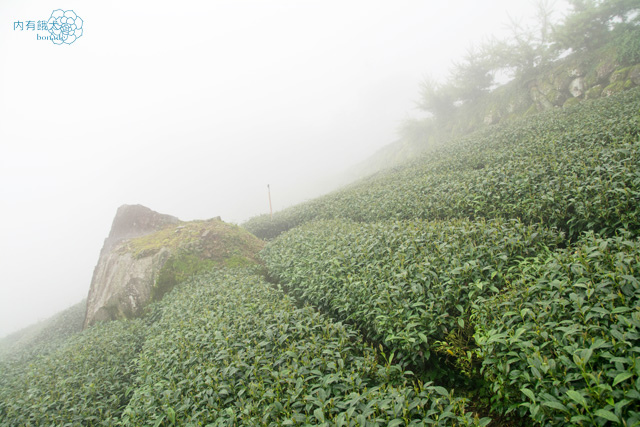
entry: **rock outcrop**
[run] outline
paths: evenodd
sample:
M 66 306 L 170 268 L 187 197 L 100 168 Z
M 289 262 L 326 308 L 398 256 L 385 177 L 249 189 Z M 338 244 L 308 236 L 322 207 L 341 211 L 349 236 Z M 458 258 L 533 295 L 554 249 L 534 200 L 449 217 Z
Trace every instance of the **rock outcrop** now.
M 129 317 L 139 314 L 142 304 L 150 299 L 149 281 L 153 281 L 153 271 L 162 266 L 168 255 L 165 251 L 154 256 L 136 260 L 131 253 L 121 253 L 116 250 L 126 240 L 150 234 L 179 222 L 178 218 L 169 215 L 161 214 L 141 205 L 122 205 L 117 211 L 109 235 L 105 240 L 96 266 L 93 275 L 87 302 L 87 306 L 84 324 L 84 328 L 98 321 L 109 320 L 121 317 Z
M 562 106 L 566 108 L 573 106 L 586 99 L 592 99 L 602 96 L 610 96 L 615 93 L 632 88 L 640 84 L 640 64 L 630 67 L 623 67 L 617 64 L 616 58 L 606 56 L 602 58 L 595 56 L 592 61 L 598 60 L 602 61 L 597 65 L 591 65 L 591 67 L 581 68 L 570 62 L 560 66 L 550 75 L 541 76 L 531 83 L 531 97 L 538 111 Z
M 141 205 L 122 205 L 117 211 L 109 235 L 105 241 L 101 254 L 106 251 L 110 251 L 110 249 L 125 240 L 153 233 L 162 229 L 169 225 L 179 223 L 179 219 L 170 215 L 161 214 Z
M 150 301 L 160 298 L 176 284 L 207 268 L 244 266 L 257 262 L 257 253 L 264 243 L 238 226 L 222 222 L 219 217 L 206 221 L 182 222 L 175 217 L 158 213 L 140 205 L 124 205 L 118 209 L 109 235 L 105 241 L 95 268 L 88 297 L 84 328 L 98 322 L 139 316 Z
M 640 85 L 640 64 L 620 64 L 615 49 L 608 47 L 591 53 L 582 53 L 566 57 L 548 65 L 548 69 L 525 82 L 514 80 L 503 85 L 488 93 L 486 98 L 477 107 L 482 122 L 486 125 L 496 124 L 505 120 L 516 119 L 525 115 L 556 108 L 570 108 L 583 101 L 611 95 Z

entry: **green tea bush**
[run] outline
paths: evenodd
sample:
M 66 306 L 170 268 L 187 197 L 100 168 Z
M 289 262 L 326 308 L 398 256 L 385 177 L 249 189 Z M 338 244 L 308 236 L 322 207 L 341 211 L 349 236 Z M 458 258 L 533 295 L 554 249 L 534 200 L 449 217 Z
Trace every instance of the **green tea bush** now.
M 72 336 L 82 331 L 83 323 L 86 311 L 86 299 L 79 303 L 55 315 L 50 318 L 16 332 L 0 340 L 0 359 L 14 360 L 19 359 L 25 362 L 32 357 L 52 351 L 62 345 Z
M 550 227 L 555 226 L 566 232 L 573 241 L 584 231 L 593 230 L 610 237 L 621 227 L 637 234 L 640 230 L 640 152 L 639 133 L 640 89 L 634 89 L 611 97 L 582 103 L 576 108 L 565 110 L 553 110 L 510 123 L 495 126 L 451 142 L 428 153 L 422 158 L 401 168 L 380 173 L 336 192 L 275 213 L 272 220 L 267 216 L 255 217 L 243 225 L 261 239 L 271 239 L 283 232 L 312 220 L 340 218 L 361 222 L 373 222 L 392 219 L 410 219 L 445 220 L 459 218 L 519 218 L 526 223 L 543 223 Z
M 133 376 L 135 372 L 135 359 L 140 350 L 144 335 L 144 326 L 141 320 L 103 323 L 70 338 L 64 345 L 46 354 L 34 357 L 26 363 L 21 360 L 6 361 L 0 364 L 0 426 L 60 426 L 67 425 L 112 426 L 128 403 Z
M 154 316 L 160 318 L 153 327 L 153 334 L 146 342 L 138 364 L 139 373 L 135 393 L 123 415 L 121 424 L 138 426 L 199 425 L 359 425 L 486 425 L 490 420 L 477 418 L 465 409 L 465 402 L 440 387 L 408 382 L 410 375 L 390 363 L 380 363 L 377 351 L 365 345 L 349 327 L 330 321 L 309 307 L 297 308 L 292 299 L 257 276 L 236 271 L 232 272 L 214 272 L 177 287 L 159 305 Z
M 640 240 L 626 233 L 610 238 L 601 238 L 589 232 L 574 248 L 560 251 L 535 262 L 526 262 L 522 279 L 514 283 L 509 291 L 480 301 L 475 308 L 476 338 L 485 376 L 492 385 L 494 406 L 502 410 L 520 410 L 542 425 L 613 425 L 640 426 Z
M 332 314 L 339 319 L 353 323 L 366 332 L 369 339 L 383 343 L 396 352 L 398 358 L 422 365 L 430 356 L 435 344 L 438 348 L 451 343 L 450 334 L 465 331 L 469 336 L 468 323 L 472 303 L 480 296 L 497 294 L 515 277 L 521 261 L 558 244 L 563 239 L 561 234 L 540 226 L 527 226 L 516 220 L 426 222 L 418 220 L 365 224 L 334 221 L 311 223 L 291 231 L 268 244 L 261 254 L 270 273 L 284 283 L 293 294 Z

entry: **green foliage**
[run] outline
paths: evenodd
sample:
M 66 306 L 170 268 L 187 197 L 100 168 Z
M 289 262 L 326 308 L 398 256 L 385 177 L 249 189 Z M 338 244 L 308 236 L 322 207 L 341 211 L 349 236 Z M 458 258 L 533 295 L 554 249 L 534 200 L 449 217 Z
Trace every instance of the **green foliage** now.
M 551 20 L 552 10 L 547 2 L 539 2 L 535 29 L 527 28 L 512 20 L 510 37 L 504 40 L 491 39 L 468 49 L 466 55 L 459 61 L 455 63 L 448 80 L 442 83 L 430 79 L 422 83 L 419 107 L 433 115 L 439 128 L 450 128 L 461 116 L 466 123 L 476 113 L 475 104 L 484 99 L 496 87 L 495 78 L 500 73 L 518 79 L 521 87 L 539 74 L 552 61 L 557 58 L 558 53 L 551 47 Z
M 0 418 L 3 426 L 85 425 L 100 426 L 112 426 L 128 402 L 135 368 L 135 361 L 144 338 L 144 324 L 139 320 L 100 324 L 80 334 L 73 336 L 63 345 L 47 354 L 36 356 L 28 361 L 14 360 L 0 363 Z
M 640 93 L 638 89 L 563 111 L 554 111 L 453 141 L 408 166 L 383 173 L 326 196 L 276 214 L 271 222 L 254 219 L 245 225 L 260 237 L 273 238 L 289 228 L 295 228 L 268 244 L 262 253 L 269 271 L 295 295 L 361 330 L 369 340 L 385 344 L 397 362 L 408 363 L 422 376 L 426 370 L 447 371 L 459 387 L 461 379 L 451 368 L 471 377 L 483 373 L 486 382 L 466 382 L 501 415 L 521 414 L 543 424 L 601 425 L 618 422 L 633 426 L 639 416 L 637 323 L 640 319 L 637 309 L 638 264 L 640 224 L 640 123 Z M 531 289 L 563 282 L 563 294 L 549 292 L 542 298 Z M 591 304 L 593 313 L 606 313 L 598 319 L 584 309 Z M 580 362 L 590 349 L 589 361 Z M 566 236 L 550 232 L 556 228 Z M 554 318 L 544 317 L 549 310 Z
M 28 363 L 16 360 L 0 361 L 0 418 L 2 426 L 47 425 L 127 426 L 212 425 L 432 425 L 447 426 L 488 425 L 489 418 L 481 419 L 468 410 L 466 401 L 441 387 L 422 383 L 393 363 L 393 355 L 388 356 L 365 344 L 350 327 L 331 321 L 309 307 L 298 308 L 293 300 L 255 275 L 238 269 L 213 272 L 176 287 L 168 297 L 152 305 L 145 318 L 99 324 L 71 338 L 61 347 Z
M 309 307 L 297 308 L 295 302 L 281 291 L 273 288 L 258 276 L 236 272 L 215 272 L 178 287 L 154 309 L 160 320 L 155 324 L 140 356 L 135 393 L 122 417 L 122 424 L 139 426 L 176 425 L 292 425 L 304 424 L 325 425 L 402 425 L 422 423 L 433 425 L 486 425 L 488 419 L 480 420 L 465 410 L 465 402 L 440 387 L 408 383 L 411 376 L 390 363 L 380 364 L 377 351 L 365 345 L 349 327 L 332 322 Z
M 86 310 L 86 299 L 79 303 L 55 315 L 48 319 L 14 333 L 0 340 L 0 358 L 26 360 L 38 354 L 42 354 L 52 350 L 63 344 L 69 338 L 73 335 L 80 332 L 82 328 Z
M 626 65 L 640 64 L 640 25 L 628 25 L 619 29 L 614 40 L 615 45 L 617 49 L 617 58 L 620 63 Z
M 256 254 L 264 244 L 245 230 L 215 220 L 184 223 L 129 242 L 119 249 L 142 258 L 166 249 L 172 253 L 159 274 L 156 299 L 141 319 L 100 324 L 78 334 L 79 307 L 51 325 L 4 341 L 16 354 L 0 359 L 0 425 L 56 425 L 189 426 L 202 425 L 487 425 L 491 420 L 473 414 L 466 401 L 441 385 L 475 397 L 474 409 L 489 406 L 500 417 L 518 414 L 539 425 L 640 425 L 640 141 L 640 88 L 610 97 L 500 125 L 432 148 L 423 159 L 376 175 L 337 192 L 245 224 L 246 229 L 272 242 L 261 252 L 272 278 L 280 279 L 287 292 L 256 274 L 236 268 L 200 273 L 216 268 L 261 266 Z M 459 76 L 474 76 L 474 86 L 457 82 L 443 104 L 465 108 L 478 102 L 492 80 L 482 52 L 460 65 Z M 605 20 L 605 28 L 620 39 L 618 53 L 632 59 L 636 49 L 634 14 L 600 15 L 618 18 L 624 27 Z M 638 4 L 618 0 L 607 2 L 574 1 L 587 9 Z M 521 56 L 537 67 L 548 52 L 532 50 Z M 427 138 L 418 123 L 407 126 L 407 139 Z M 432 118 L 423 124 L 443 136 L 447 131 Z M 616 83 L 626 85 L 627 74 Z M 423 380 L 438 378 L 438 385 Z
M 177 227 L 173 225 L 154 233 L 126 241 L 118 250 L 122 253 L 130 253 L 137 258 L 152 256 L 162 250 L 168 250 L 171 254 L 158 272 L 152 292 L 152 297 L 155 301 L 160 299 L 177 284 L 182 282 L 202 272 L 216 267 L 221 268 L 228 267 L 233 268 L 246 267 L 257 264 L 257 254 L 263 246 L 262 242 L 242 228 L 235 225 L 226 223 L 218 219 L 213 219 L 206 221 L 181 222 Z
M 421 86 L 421 94 L 420 101 L 418 105 L 421 109 L 432 114 L 437 120 L 445 120 L 455 111 L 455 107 L 454 103 L 456 100 L 455 88 L 451 85 L 441 85 L 431 79 L 426 79 Z
M 414 123 L 400 134 L 401 142 L 410 142 L 405 135 L 428 134 L 422 140 L 424 152 L 436 140 L 443 142 L 450 138 L 466 135 L 485 126 L 522 116 L 532 107 L 543 110 L 562 105 L 569 99 L 570 103 L 584 100 L 582 96 L 573 98 L 569 92 L 571 77 L 590 76 L 585 81 L 587 90 L 598 84 L 606 85 L 608 74 L 617 67 L 637 64 L 640 60 L 640 7 L 637 0 L 569 0 L 573 9 L 561 23 L 551 1 L 539 0 L 536 4 L 536 14 L 530 26 L 511 18 L 509 35 L 504 39 L 491 38 L 470 46 L 466 55 L 451 68 L 449 77 L 444 81 L 427 80 L 421 84 L 418 107 L 430 114 L 432 121 L 423 124 L 421 133 L 415 129 Z M 606 68 L 599 67 L 598 63 L 611 53 L 613 60 Z M 614 89 L 620 90 L 627 89 L 619 83 Z
M 640 11 L 637 0 L 570 0 L 573 10 L 562 25 L 555 30 L 554 38 L 560 47 L 564 49 L 581 50 L 595 49 L 611 41 L 615 36 L 615 26 L 637 22 L 636 12 Z
M 370 222 L 392 219 L 410 219 L 445 220 L 459 218 L 519 218 L 526 223 L 543 223 L 566 232 L 572 241 L 584 231 L 595 230 L 604 235 L 613 235 L 618 228 L 640 232 L 640 172 L 637 167 L 640 162 L 639 121 L 640 89 L 633 89 L 615 96 L 584 102 L 581 107 L 560 111 L 555 110 L 479 132 L 453 141 L 431 151 L 424 157 L 403 167 L 378 174 L 331 194 L 275 213 L 272 220 L 267 216 L 255 217 L 243 225 L 261 239 L 271 239 L 289 229 L 313 220 L 339 218 L 355 221 Z
M 202 272 L 211 269 L 217 265 L 213 260 L 205 259 L 183 250 L 172 255 L 164 264 L 158 274 L 158 276 L 152 291 L 152 299 L 159 300 L 176 285 Z
M 455 63 L 452 76 L 452 83 L 455 89 L 457 101 L 463 103 L 473 103 L 487 93 L 494 83 L 494 65 L 489 51 L 490 47 L 484 46 L 479 49 L 470 48 L 461 61 Z
M 576 246 L 535 262 L 525 263 L 523 277 L 513 284 L 510 291 L 481 300 L 475 307 L 473 317 L 477 326 L 476 338 L 486 377 L 491 382 L 495 406 L 524 410 L 536 421 L 544 425 L 639 425 L 640 417 L 640 241 L 627 233 L 604 239 L 589 232 Z
M 218 219 L 212 219 L 207 221 L 198 221 L 184 222 L 177 226 L 171 226 L 157 232 L 130 240 L 117 250 L 121 252 L 130 252 L 137 258 L 151 256 L 163 249 L 168 249 L 173 252 L 186 251 L 216 262 L 220 266 L 224 266 L 225 261 L 233 257 L 243 257 L 250 261 L 255 261 L 255 255 L 262 247 L 262 243 L 245 230 L 235 225 L 224 222 Z
M 486 72 L 492 74 L 500 72 L 516 80 L 521 89 L 526 87 L 528 83 L 548 70 L 548 65 L 558 58 L 558 52 L 553 45 L 552 34 L 552 19 L 553 11 L 548 1 L 537 1 L 536 6 L 536 13 L 534 27 L 528 27 L 514 19 L 511 19 L 509 36 L 502 40 L 493 39 L 483 45 L 482 50 Z
M 359 224 L 335 221 L 314 223 L 295 229 L 269 244 L 261 253 L 270 272 L 288 286 L 293 294 L 333 314 L 337 318 L 354 323 L 367 332 L 370 340 L 383 343 L 395 351 L 396 357 L 423 366 L 436 346 L 440 348 L 454 330 L 466 331 L 471 306 L 479 296 L 499 293 L 513 278 L 521 261 L 559 243 L 561 236 L 540 226 L 525 226 L 518 221 L 459 221 L 429 222 L 420 221 Z

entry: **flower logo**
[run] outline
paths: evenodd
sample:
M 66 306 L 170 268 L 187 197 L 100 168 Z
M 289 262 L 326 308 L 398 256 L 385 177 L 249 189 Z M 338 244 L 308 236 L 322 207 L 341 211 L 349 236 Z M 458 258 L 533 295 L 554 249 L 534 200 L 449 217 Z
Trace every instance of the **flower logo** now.
M 59 9 L 53 11 L 47 23 L 47 27 L 52 37 L 51 38 L 54 44 L 71 44 L 78 38 L 82 36 L 83 32 L 83 20 L 75 14 L 73 10 L 64 11 Z

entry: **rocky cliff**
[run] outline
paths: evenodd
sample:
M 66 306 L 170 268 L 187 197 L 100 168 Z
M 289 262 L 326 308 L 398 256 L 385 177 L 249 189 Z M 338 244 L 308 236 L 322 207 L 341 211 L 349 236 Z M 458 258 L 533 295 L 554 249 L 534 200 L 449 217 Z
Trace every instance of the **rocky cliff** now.
M 160 298 L 176 284 L 192 275 L 208 268 L 246 266 L 257 262 L 257 253 L 262 247 L 262 242 L 254 236 L 237 226 L 225 223 L 218 218 L 205 221 L 182 222 L 175 217 L 158 213 L 140 205 L 124 205 L 118 209 L 109 234 L 105 241 L 95 268 L 88 297 L 84 328 L 96 322 L 139 316 L 150 301 Z
M 538 70 L 537 74 L 512 80 L 480 95 L 474 102 L 459 105 L 452 114 L 436 122 L 431 117 L 407 121 L 400 129 L 400 137 L 397 141 L 382 148 L 350 171 L 351 180 L 367 176 L 384 169 L 403 165 L 408 160 L 423 155 L 431 149 L 446 143 L 449 139 L 463 136 L 487 126 L 520 119 L 528 115 L 551 109 L 567 109 L 575 106 L 582 102 L 610 95 L 640 86 L 640 63 L 633 61 L 622 62 L 619 57 L 619 51 L 614 47 L 608 45 L 592 52 L 576 52 L 566 57 L 557 60 Z
M 616 51 L 606 48 L 590 54 L 573 55 L 557 61 L 547 70 L 525 84 L 519 81 L 514 81 L 498 88 L 487 96 L 483 120 L 484 124 L 494 124 L 506 119 L 516 119 L 524 115 L 558 107 L 569 108 L 585 100 L 608 96 L 640 85 L 640 64 L 624 65 L 618 61 Z

